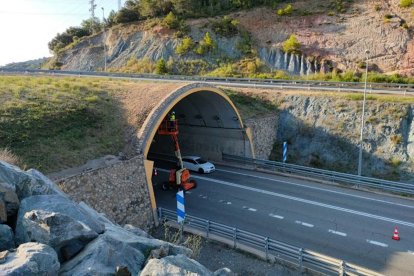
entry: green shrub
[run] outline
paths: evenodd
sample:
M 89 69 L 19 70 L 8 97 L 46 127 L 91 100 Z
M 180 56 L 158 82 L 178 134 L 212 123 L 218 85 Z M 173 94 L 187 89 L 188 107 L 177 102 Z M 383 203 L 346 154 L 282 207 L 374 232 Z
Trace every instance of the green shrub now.
M 189 36 L 185 37 L 177 47 L 175 51 L 177 55 L 183 55 L 193 50 L 195 46 L 195 44 L 191 37 L 187 37 Z
M 288 53 L 291 53 L 296 54 L 300 53 L 300 49 L 301 45 L 298 41 L 295 35 L 292 34 L 283 44 L 283 50 Z
M 291 4 L 286 5 L 283 9 L 279 9 L 277 10 L 277 14 L 280 16 L 287 15 L 291 15 L 293 10 L 293 8 Z
M 158 60 L 156 64 L 156 74 L 167 74 L 168 72 L 167 64 L 166 63 L 164 59 L 162 58 Z
M 206 32 L 204 38 L 199 42 L 199 46 L 196 48 L 195 52 L 200 55 L 205 55 L 203 54 L 209 53 L 213 51 L 217 48 L 217 44 L 216 43 L 211 37 L 209 33 L 210 32 Z
M 236 48 L 242 52 L 243 54 L 247 55 L 252 53 L 252 43 L 251 38 L 248 32 L 247 31 L 243 31 L 241 34 L 241 38 L 237 41 L 236 46 Z
M 214 21 L 212 24 L 212 28 L 216 34 L 227 37 L 230 37 L 238 34 L 238 27 L 239 21 L 235 20 L 228 16 L 224 16 L 221 20 Z
M 412 0 L 400 0 L 400 7 L 404 8 L 408 8 L 409 7 L 412 5 Z
M 162 25 L 170 29 L 178 29 L 180 25 L 180 20 L 176 17 L 172 11 L 170 11 L 165 17 L 162 22 Z

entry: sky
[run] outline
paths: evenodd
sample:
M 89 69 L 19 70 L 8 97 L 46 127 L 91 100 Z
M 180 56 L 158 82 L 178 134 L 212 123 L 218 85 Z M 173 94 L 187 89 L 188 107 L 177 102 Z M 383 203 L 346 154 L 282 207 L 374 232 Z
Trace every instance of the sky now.
M 79 26 L 83 20 L 90 18 L 90 0 L 0 0 L 0 66 L 13 62 L 17 62 L 51 56 L 47 44 L 57 33 L 61 33 L 71 26 Z M 118 0 L 94 0 L 96 5 L 95 16 L 102 19 L 103 12 L 101 8 L 104 7 L 105 18 L 111 10 L 118 11 Z M 122 0 L 121 5 L 126 1 Z

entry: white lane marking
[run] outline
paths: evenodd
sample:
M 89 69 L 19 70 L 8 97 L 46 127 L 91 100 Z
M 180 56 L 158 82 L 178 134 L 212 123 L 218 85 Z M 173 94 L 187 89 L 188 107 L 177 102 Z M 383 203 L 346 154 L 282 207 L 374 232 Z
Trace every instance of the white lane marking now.
M 367 197 L 350 194 L 349 194 L 342 192 L 334 191 L 322 188 L 317 187 L 313 187 L 296 183 L 282 180 L 279 180 L 271 178 L 266 177 L 247 174 L 233 171 L 230 170 L 216 169 L 216 171 L 220 171 L 244 176 L 248 176 L 260 179 L 283 183 L 311 189 L 323 191 L 347 196 L 352 197 L 369 200 L 388 204 L 414 209 L 414 206 L 391 202 Z
M 268 215 L 274 218 L 280 219 L 284 219 L 284 217 L 282 216 L 277 215 L 272 213 L 271 213 Z
M 214 183 L 228 186 L 246 190 L 268 195 L 287 199 L 304 203 L 317 206 L 335 210 L 353 214 L 378 220 L 395 223 L 401 225 L 403 225 L 414 228 L 414 223 L 398 220 L 393 219 L 385 217 L 364 212 L 350 209 L 328 204 L 322 203 L 315 201 L 309 200 L 287 195 L 268 191 L 250 187 L 225 181 L 199 176 L 193 176 L 196 178 Z
M 229 202 L 226 202 L 227 205 L 231 205 L 233 203 Z
M 295 223 L 300 224 L 304 226 L 312 228 L 313 227 L 315 226 L 312 224 L 311 224 L 304 222 L 299 221 L 295 221 Z
M 369 240 L 367 239 L 366 241 L 371 244 L 383 247 L 388 247 L 388 244 L 383 243 L 371 240 Z
M 191 194 L 193 192 L 189 191 L 184 192 L 187 194 Z
M 245 206 L 241 207 L 244 209 L 247 209 L 249 211 L 255 212 L 258 210 L 256 209 Z
M 347 234 L 342 232 L 337 231 L 329 229 L 328 232 L 334 234 L 339 235 L 345 237 L 347 236 Z

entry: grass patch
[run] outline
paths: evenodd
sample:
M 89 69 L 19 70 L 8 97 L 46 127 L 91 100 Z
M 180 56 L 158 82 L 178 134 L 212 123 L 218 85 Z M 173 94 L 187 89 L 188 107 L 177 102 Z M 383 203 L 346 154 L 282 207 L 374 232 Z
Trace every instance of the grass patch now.
M 278 111 L 277 105 L 264 97 L 258 94 L 248 93 L 241 93 L 233 90 L 225 89 L 225 92 L 230 98 L 240 112 L 243 119 L 250 118 L 257 115 L 273 113 Z
M 117 153 L 122 147 L 122 126 L 120 111 L 110 93 L 99 80 L 82 78 L 69 78 L 0 76 L 0 97 L 2 104 L 0 108 L 0 148 L 9 148 L 29 167 L 33 167 L 46 172 L 51 172 L 64 168 L 79 165 L 90 159 L 106 154 Z

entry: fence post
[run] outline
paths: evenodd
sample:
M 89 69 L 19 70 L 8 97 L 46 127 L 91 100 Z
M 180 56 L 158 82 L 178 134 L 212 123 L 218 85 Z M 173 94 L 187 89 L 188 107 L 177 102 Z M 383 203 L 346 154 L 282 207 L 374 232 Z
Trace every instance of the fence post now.
M 341 261 L 340 267 L 339 270 L 339 276 L 346 276 L 346 265 L 345 261 Z
M 233 234 L 233 248 L 236 248 L 237 238 L 237 228 L 233 228 L 234 233 Z
M 208 239 L 209 236 L 210 222 L 211 221 L 207 220 L 206 232 L 206 236 Z
M 298 253 L 299 253 L 298 259 L 299 269 L 302 274 L 303 268 L 303 248 L 300 248 Z
M 269 243 L 269 239 L 267 236 L 265 239 L 265 251 L 266 261 L 268 261 L 268 257 Z

